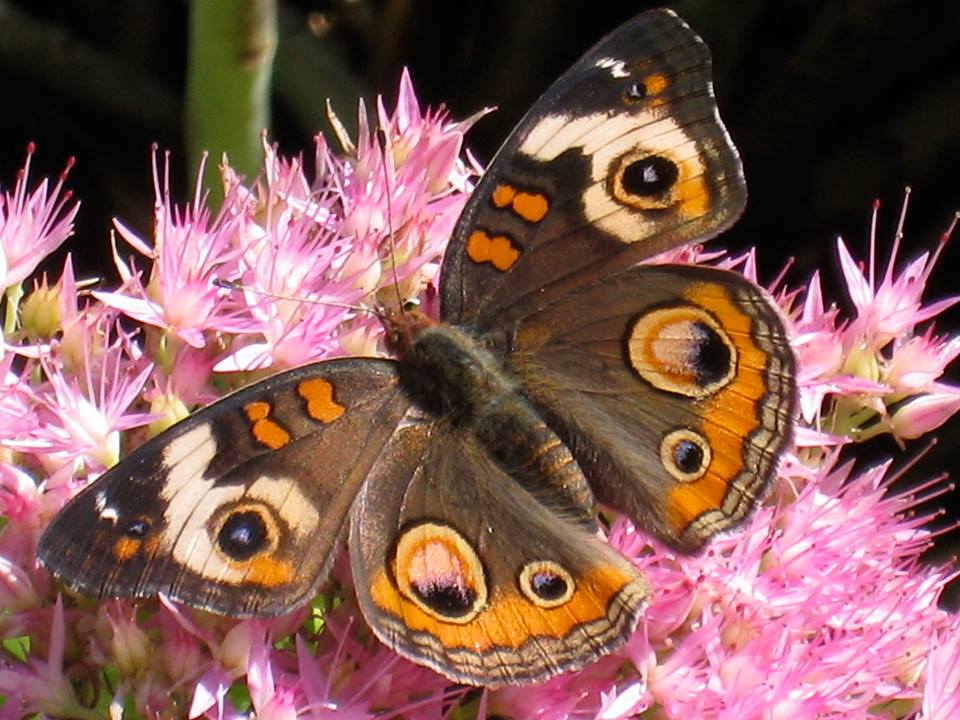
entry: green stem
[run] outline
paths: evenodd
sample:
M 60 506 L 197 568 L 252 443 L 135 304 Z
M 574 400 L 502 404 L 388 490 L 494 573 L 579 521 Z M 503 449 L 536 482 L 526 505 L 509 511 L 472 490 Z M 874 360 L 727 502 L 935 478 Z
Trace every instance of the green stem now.
M 217 180 L 216 167 L 223 153 L 227 153 L 231 166 L 250 179 L 258 173 L 262 160 L 261 133 L 269 124 L 269 106 L 273 60 L 277 41 L 276 0 L 192 0 L 191 4 L 186 109 L 186 144 L 195 164 L 205 151 L 210 153 L 212 162 L 208 164 L 205 185 L 215 193 L 222 190 Z

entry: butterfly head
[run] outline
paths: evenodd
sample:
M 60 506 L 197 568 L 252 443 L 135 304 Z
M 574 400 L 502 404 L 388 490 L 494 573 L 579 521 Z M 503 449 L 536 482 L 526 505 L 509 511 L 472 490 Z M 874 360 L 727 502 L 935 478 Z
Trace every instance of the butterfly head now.
M 408 355 L 414 344 L 416 336 L 425 329 L 438 325 L 437 321 L 427 316 L 415 301 L 407 301 L 398 309 L 384 309 L 378 314 L 385 328 L 385 344 L 390 353 L 396 357 L 402 359 Z

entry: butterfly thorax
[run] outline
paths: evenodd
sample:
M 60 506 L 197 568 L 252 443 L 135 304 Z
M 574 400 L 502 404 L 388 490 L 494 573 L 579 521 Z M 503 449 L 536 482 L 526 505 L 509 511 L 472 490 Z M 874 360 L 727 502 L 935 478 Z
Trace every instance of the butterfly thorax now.
M 409 308 L 385 318 L 387 348 L 396 356 L 400 368 L 401 380 L 411 397 L 424 409 L 451 419 L 455 426 L 470 425 L 486 416 L 509 397 L 515 395 L 516 385 L 503 371 L 502 363 L 483 346 L 482 342 L 462 329 L 435 321 L 415 308 Z

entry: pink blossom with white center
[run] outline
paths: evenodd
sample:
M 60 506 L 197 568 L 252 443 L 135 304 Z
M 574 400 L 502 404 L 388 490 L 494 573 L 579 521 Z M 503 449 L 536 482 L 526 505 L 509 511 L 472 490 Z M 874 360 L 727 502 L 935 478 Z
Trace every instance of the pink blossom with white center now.
M 32 192 L 28 191 L 30 166 L 35 149 L 32 143 L 28 146 L 24 169 L 19 172 L 13 192 L 3 192 L 0 196 L 0 289 L 6 289 L 21 283 L 35 270 L 40 262 L 63 243 L 73 232 L 73 223 L 79 207 L 79 202 L 71 202 L 72 193 L 62 188 L 74 160 L 70 160 L 51 190 L 45 178 Z
M 39 488 L 31 475 L 21 468 L 6 462 L 0 462 L 0 516 L 21 526 L 31 527 L 36 531 L 40 531 L 40 520 L 47 514 Z
M 336 331 L 368 295 L 356 286 L 353 277 L 337 280 L 345 255 L 344 244 L 339 237 L 308 216 L 277 212 L 283 219 L 278 222 L 272 219 L 271 203 L 267 210 L 267 220 L 258 239 L 250 243 L 243 257 L 241 272 L 242 281 L 249 289 L 241 295 L 247 322 L 236 332 L 239 337 L 253 336 L 254 342 L 243 342 L 216 365 L 217 372 L 241 370 L 293 367 L 337 353 Z
M 948 366 L 960 353 L 960 338 L 945 336 L 934 336 L 932 326 L 922 335 L 911 337 L 903 342 L 894 344 L 891 358 L 887 364 L 885 379 L 887 383 L 897 391 L 904 392 L 922 390 L 928 387 L 942 375 Z
M 210 404 L 222 395 L 222 391 L 217 391 L 211 384 L 212 370 L 216 362 L 216 356 L 212 348 L 194 348 L 188 344 L 177 347 L 169 371 L 157 367 L 150 377 L 150 385 L 142 395 L 149 405 L 150 412 L 157 419 L 151 422 L 151 427 L 157 432 L 188 416 L 191 408 Z
M 40 606 L 40 595 L 37 591 L 29 574 L 24 568 L 25 563 L 12 560 L 0 554 L 0 607 L 4 608 L 4 612 L 15 613 Z
M 5 447 L 7 441 L 20 439 L 33 433 L 39 425 L 32 387 L 29 382 L 30 371 L 35 366 L 28 360 L 19 371 L 13 371 L 14 355 L 7 354 L 0 358 L 0 447 Z
M 960 410 L 960 388 L 940 383 L 933 383 L 928 389 L 910 397 L 900 405 L 892 409 L 885 424 L 898 439 L 905 440 L 916 439 L 940 427 Z
M 957 410 L 960 391 L 937 381 L 948 364 L 960 353 L 960 340 L 934 335 L 932 326 L 920 331 L 917 326 L 931 320 L 960 299 L 955 297 L 923 305 L 925 285 L 942 250 L 956 227 L 956 217 L 941 236 L 935 253 L 924 253 L 897 274 L 894 270 L 910 191 L 906 192 L 890 257 L 879 282 L 876 269 L 878 203 L 874 205 L 871 225 L 870 260 L 865 270 L 852 256 L 843 243 L 839 242 L 839 256 L 849 296 L 855 307 L 855 317 L 845 321 L 834 306 L 825 307 L 818 278 L 815 274 L 799 312 L 788 307 L 795 346 L 798 350 L 801 418 L 833 433 L 861 441 L 889 432 L 899 441 L 913 439 L 939 426 Z
M 5 443 L 8 447 L 31 454 L 52 471 L 79 460 L 96 468 L 110 467 L 118 461 L 120 452 L 120 432 L 145 424 L 151 419 L 148 414 L 129 411 L 139 395 L 151 371 L 150 363 L 132 361 L 126 342 L 122 336 L 98 356 L 87 356 L 79 377 L 67 372 L 52 360 L 41 362 L 46 382 L 31 391 L 38 424 L 23 438 L 6 438 Z
M 142 323 L 160 328 L 194 347 L 203 347 L 206 342 L 205 333 L 211 331 L 230 332 L 243 328 L 243 322 L 230 305 L 222 301 L 229 291 L 214 285 L 216 279 L 235 279 L 237 275 L 237 260 L 242 251 L 234 246 L 246 207 L 237 193 L 227 196 L 219 213 L 212 219 L 201 192 L 202 165 L 198 174 L 193 204 L 182 209 L 173 206 L 170 195 L 168 162 L 164 163 L 162 187 L 155 152 L 154 157 L 154 243 L 152 247 L 119 221 L 115 221 L 116 230 L 127 243 L 154 262 L 149 283 L 143 286 L 139 276 L 115 253 L 115 262 L 125 286 L 118 292 L 94 292 L 93 296 L 105 304 Z
M 847 286 L 849 296 L 856 309 L 856 316 L 843 336 L 848 340 L 844 348 L 849 352 L 853 347 L 850 342 L 859 337 L 870 348 L 877 349 L 913 330 L 916 325 L 934 317 L 956 303 L 960 298 L 952 297 L 923 306 L 922 297 L 927 281 L 956 225 L 957 218 L 941 236 L 939 244 L 933 253 L 925 253 L 911 262 L 897 275 L 895 271 L 900 240 L 903 235 L 904 225 L 909 196 L 908 188 L 904 199 L 891 253 L 878 285 L 876 274 L 876 228 L 879 203 L 874 204 L 871 227 L 870 260 L 866 275 L 853 259 L 842 240 L 837 241 L 840 263 Z
M 358 139 L 355 145 L 344 137 L 340 139 L 350 153 L 348 171 L 335 187 L 339 191 L 343 208 L 343 223 L 338 230 L 345 236 L 364 245 L 372 242 L 382 263 L 380 288 L 393 285 L 395 272 L 401 298 L 417 297 L 436 272 L 441 255 L 466 199 L 464 192 L 478 168 L 458 160 L 464 132 L 484 113 L 460 122 L 450 121 L 445 110 L 421 113 L 408 75 L 405 71 L 401 79 L 397 108 L 392 117 L 378 102 L 378 122 L 385 134 L 385 153 L 369 125 L 364 107 L 360 107 Z M 374 254 L 361 255 L 365 264 Z

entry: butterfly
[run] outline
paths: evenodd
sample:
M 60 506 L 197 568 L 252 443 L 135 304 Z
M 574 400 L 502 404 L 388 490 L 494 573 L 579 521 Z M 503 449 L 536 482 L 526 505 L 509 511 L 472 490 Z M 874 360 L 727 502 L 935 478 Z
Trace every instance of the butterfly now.
M 745 205 L 746 188 L 739 157 L 718 115 L 706 45 L 669 9 L 637 15 L 595 45 L 534 104 L 494 158 L 463 211 L 442 261 L 439 322 L 408 306 L 384 315 L 386 343 L 394 358 L 339 358 L 280 373 L 217 401 L 144 444 L 76 496 L 52 522 L 39 541 L 39 558 L 67 587 L 97 597 L 164 595 L 206 611 L 239 617 L 279 616 L 311 600 L 345 537 L 359 605 L 374 635 L 400 654 L 465 684 L 495 686 L 533 682 L 582 666 L 625 643 L 654 591 L 636 568 L 598 536 L 598 503 L 624 513 L 639 527 L 677 551 L 696 552 L 711 537 L 742 522 L 760 498 L 792 433 L 795 398 L 794 360 L 781 316 L 761 288 L 719 268 L 638 263 L 666 250 L 713 237 L 734 223 Z

